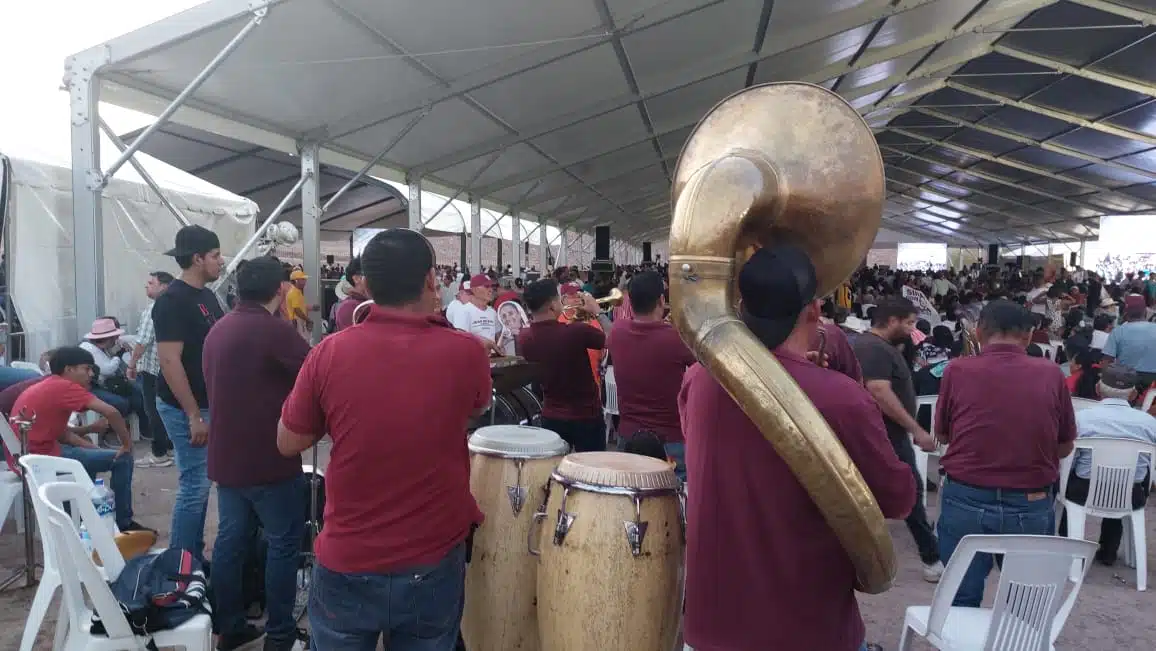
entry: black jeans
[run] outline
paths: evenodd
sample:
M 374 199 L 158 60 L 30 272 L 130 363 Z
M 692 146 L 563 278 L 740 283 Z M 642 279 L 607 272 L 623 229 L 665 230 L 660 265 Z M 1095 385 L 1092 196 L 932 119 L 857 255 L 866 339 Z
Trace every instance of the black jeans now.
M 157 376 L 150 373 L 142 372 L 138 374 L 140 379 L 144 396 L 144 405 L 147 416 L 149 429 L 152 436 L 151 445 L 153 456 L 160 457 L 171 451 L 173 447 L 156 406 Z
M 1100 532 L 1098 557 L 1105 561 L 1115 561 L 1123 534 L 1123 521 L 1118 519 L 1102 519 Z M 1069 500 L 1081 505 L 1086 503 L 1091 480 L 1077 477 L 1073 469 L 1069 476 L 1065 496 Z M 1145 505 L 1150 491 L 1150 481 L 1146 478 L 1145 481 L 1134 483 L 1132 494 L 1132 505 L 1134 509 L 1142 509 Z M 1066 509 L 1062 515 L 1058 531 L 1058 535 L 1063 537 L 1067 535 Z M 1144 553 L 1142 549 L 1137 553 Z
M 917 545 L 922 563 L 930 565 L 940 561 L 939 544 L 932 526 L 929 522 L 924 504 L 923 495 L 926 487 L 915 466 L 915 454 L 910 440 L 905 433 L 902 437 L 889 437 L 898 458 L 910 467 L 917 490 L 915 504 L 905 522 Z
M 557 433 L 560 437 L 572 446 L 574 452 L 606 451 L 605 423 L 602 419 L 580 420 L 568 420 L 543 417 L 541 423 L 543 428 Z

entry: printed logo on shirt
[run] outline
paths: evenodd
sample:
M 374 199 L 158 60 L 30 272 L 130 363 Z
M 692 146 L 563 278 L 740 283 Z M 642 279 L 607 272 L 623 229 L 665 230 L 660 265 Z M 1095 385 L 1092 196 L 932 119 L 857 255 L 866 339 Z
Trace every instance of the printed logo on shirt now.
M 203 317 L 210 326 L 214 324 L 216 319 L 214 315 L 209 311 L 206 305 L 202 303 L 198 303 L 198 307 Z

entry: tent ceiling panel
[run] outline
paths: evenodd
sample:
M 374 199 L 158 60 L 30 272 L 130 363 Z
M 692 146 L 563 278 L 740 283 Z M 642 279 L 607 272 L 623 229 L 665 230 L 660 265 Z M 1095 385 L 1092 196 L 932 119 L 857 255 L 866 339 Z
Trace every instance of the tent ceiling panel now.
M 1147 0 L 821 0 L 806 3 L 763 0 L 584 0 L 542 3 L 536 0 L 429 0 L 419 3 L 381 3 L 376 0 L 271 0 L 268 17 L 191 98 L 191 107 L 286 139 L 319 138 L 333 154 L 367 161 L 391 143 L 423 109 L 429 112 L 383 158 L 384 167 L 425 176 L 433 186 L 467 189 L 500 209 L 508 207 L 577 225 L 614 222 L 617 233 L 662 236 L 671 169 L 694 123 L 714 104 L 753 81 L 807 80 L 843 93 L 875 129 L 887 163 L 889 210 L 909 232 L 977 243 L 1047 239 L 1063 234 L 1093 235 L 1100 214 L 1156 210 L 1156 46 L 1156 4 Z M 245 23 L 250 0 L 210 0 L 208 5 L 110 43 L 115 62 L 102 72 L 108 80 L 160 98 L 173 98 Z M 227 160 L 246 151 L 208 140 L 184 161 L 221 177 L 243 176 Z M 272 192 L 293 177 L 292 159 L 283 176 L 244 174 L 261 192 Z M 355 200 L 340 226 L 361 218 Z

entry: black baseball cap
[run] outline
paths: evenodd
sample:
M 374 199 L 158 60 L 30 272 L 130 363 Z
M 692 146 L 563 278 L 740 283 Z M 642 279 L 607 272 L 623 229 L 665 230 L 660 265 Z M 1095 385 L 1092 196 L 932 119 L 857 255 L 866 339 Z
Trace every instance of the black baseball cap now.
M 1107 386 L 1114 389 L 1123 390 L 1133 389 L 1137 386 L 1139 379 L 1136 371 L 1125 365 L 1117 363 L 1113 363 L 1104 367 L 1101 371 L 1100 381 Z
M 205 254 L 220 247 L 219 237 L 213 231 L 198 225 L 190 225 L 180 228 L 175 237 L 175 247 L 165 252 L 165 256 L 174 257 L 190 256 L 197 254 Z

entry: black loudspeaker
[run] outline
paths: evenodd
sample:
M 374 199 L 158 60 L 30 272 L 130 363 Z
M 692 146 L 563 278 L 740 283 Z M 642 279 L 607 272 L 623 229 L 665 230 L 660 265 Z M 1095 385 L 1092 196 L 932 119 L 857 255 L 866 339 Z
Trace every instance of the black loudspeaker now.
M 997 244 L 989 244 L 988 249 L 988 264 L 999 264 L 999 250 L 1000 246 Z
M 1021 255 L 1017 257 L 1017 265 L 1022 271 L 1025 267 L 1026 263 L 1026 256 Z
M 647 263 L 652 261 L 652 242 L 642 242 L 642 262 Z
M 530 242 L 525 240 L 524 245 L 524 253 L 528 258 L 530 251 Z
M 1078 263 L 1078 253 L 1074 251 L 1070 252 L 1069 259 L 1069 266 L 1075 267 Z
M 595 249 L 593 258 L 596 260 L 611 260 L 610 226 L 595 226 Z

